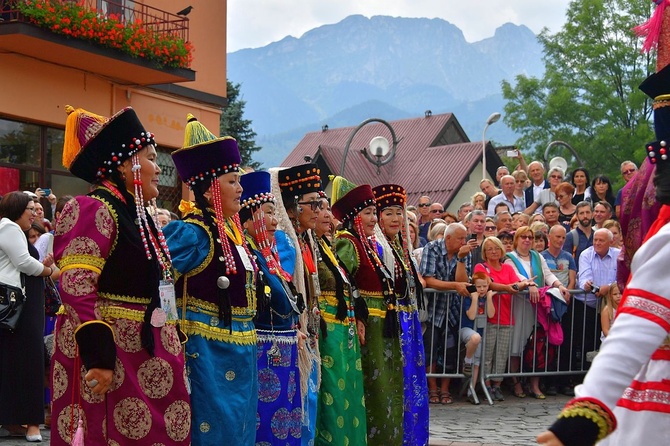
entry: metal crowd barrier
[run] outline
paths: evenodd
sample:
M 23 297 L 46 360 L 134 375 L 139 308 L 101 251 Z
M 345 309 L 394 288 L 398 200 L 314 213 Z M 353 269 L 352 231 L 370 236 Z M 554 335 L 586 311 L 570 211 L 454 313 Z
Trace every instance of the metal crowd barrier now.
M 490 406 L 494 403 L 484 381 L 494 378 L 575 375 L 585 375 L 590 366 L 590 362 L 597 352 L 601 342 L 600 308 L 603 300 L 599 299 L 594 307 L 588 307 L 581 301 L 577 303 L 577 295 L 586 299 L 587 293 L 580 289 L 570 290 L 571 298 L 567 312 L 559 323 L 563 332 L 563 342 L 559 345 L 551 345 L 542 335 L 548 335 L 538 322 L 538 305 L 529 311 L 530 302 L 527 290 L 514 294 L 511 299 L 511 314 L 516 315 L 509 345 L 505 353 L 506 363 L 503 372 L 486 374 L 486 337 L 488 325 L 486 315 L 476 317 L 474 330 L 481 332 L 481 357 L 479 367 L 478 381 Z M 463 394 L 469 388 L 477 404 L 479 402 L 472 379 L 466 380 L 462 372 L 465 353 L 465 345 L 459 338 L 460 323 L 467 308 L 463 308 L 463 298 L 452 293 L 431 289 L 424 289 L 428 300 L 441 299 L 446 300 L 446 315 L 444 323 L 437 329 L 432 329 L 436 305 L 429 304 L 428 321 L 423 323 L 426 364 L 435 368 L 427 373 L 427 378 L 464 378 L 460 393 Z M 455 308 L 451 310 L 458 319 L 458 326 L 452 326 L 449 322 L 449 313 L 454 298 L 458 299 Z M 519 357 L 513 344 L 516 337 L 518 341 L 516 346 L 523 344 L 518 361 L 512 358 Z M 498 345 L 493 349 L 493 359 L 498 355 Z M 445 348 L 439 349 L 435 347 L 435 342 L 441 343 Z M 501 295 L 495 294 L 493 300 L 502 299 Z M 513 336 L 515 328 L 519 331 L 518 336 Z M 500 314 L 496 313 L 494 319 L 500 320 Z M 440 328 L 445 329 L 442 338 Z M 530 350 L 529 354 L 524 354 L 526 350 Z

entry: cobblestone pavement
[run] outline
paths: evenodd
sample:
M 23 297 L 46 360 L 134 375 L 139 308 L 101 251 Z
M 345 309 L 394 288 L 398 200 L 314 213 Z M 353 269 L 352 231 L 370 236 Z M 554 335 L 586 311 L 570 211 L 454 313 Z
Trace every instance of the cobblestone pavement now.
M 534 445 L 536 435 L 550 425 L 569 398 L 564 396 L 548 397 L 544 400 L 539 400 L 529 397 L 522 399 L 506 394 L 506 400 L 490 407 L 484 400 L 478 407 L 458 398 L 453 405 L 430 405 L 430 445 L 437 446 L 521 446 Z M 0 438 L 0 446 L 24 446 L 28 444 L 22 436 L 11 438 Z M 49 445 L 50 430 L 42 428 L 43 445 Z
M 535 437 L 552 423 L 570 397 L 560 395 L 554 397 L 548 396 L 544 401 L 528 397 L 521 399 L 505 393 L 505 401 L 497 402 L 491 407 L 484 399 L 478 407 L 464 400 L 457 400 L 451 405 L 431 405 L 430 418 L 430 445 L 439 446 L 517 446 L 536 445 Z

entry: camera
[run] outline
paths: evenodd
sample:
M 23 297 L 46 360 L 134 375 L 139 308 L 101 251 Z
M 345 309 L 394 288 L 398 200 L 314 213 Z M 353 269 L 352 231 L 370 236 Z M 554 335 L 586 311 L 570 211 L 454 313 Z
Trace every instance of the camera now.
M 591 286 L 592 290 L 591 292 L 594 294 L 598 293 L 600 291 L 600 287 L 595 285 L 593 285 Z
M 519 151 L 517 150 L 509 150 L 506 152 L 506 156 L 512 158 L 514 158 L 518 157 L 519 153 Z

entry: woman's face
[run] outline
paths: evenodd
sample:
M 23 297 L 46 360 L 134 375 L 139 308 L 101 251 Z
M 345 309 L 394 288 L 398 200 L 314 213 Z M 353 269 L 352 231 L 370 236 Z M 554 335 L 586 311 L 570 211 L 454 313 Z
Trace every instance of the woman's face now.
M 546 249 L 546 245 L 544 240 L 542 237 L 538 237 L 534 239 L 533 249 L 538 252 L 542 252 Z
M 531 218 L 529 224 L 529 225 L 533 223 L 538 221 L 544 223 L 545 221 L 545 219 L 543 215 L 541 214 L 534 214 Z
M 530 231 L 526 231 L 518 236 L 517 241 L 515 248 L 518 251 L 525 254 L 529 252 L 534 242 L 534 236 Z
M 608 188 L 608 184 L 607 183 L 600 180 L 597 180 L 594 185 L 596 193 L 600 196 L 603 197 L 605 196 Z
M 44 217 L 44 210 L 42 205 L 38 202 L 34 202 L 35 204 L 36 216 L 36 220 L 41 223 L 43 221 Z
M 473 207 L 476 209 L 484 209 L 485 202 L 485 198 L 482 196 L 476 196 L 473 201 Z
M 317 192 L 312 192 L 303 195 L 297 205 L 299 226 L 296 230 L 301 233 L 308 229 L 314 230 L 316 227 L 319 213 L 323 205 Z
M 29 230 L 31 226 L 34 222 L 36 217 L 35 210 L 34 202 L 32 200 L 28 202 L 24 211 L 21 215 L 15 222 L 20 226 L 21 230 L 25 231 Z
M 417 236 L 416 231 L 412 225 L 410 225 L 409 228 L 409 235 L 412 247 L 413 246 L 415 245 L 416 239 Z
M 615 246 L 621 246 L 622 239 L 621 238 L 621 233 L 619 229 L 616 225 L 613 225 L 608 228 L 613 235 L 613 240 L 612 245 Z
M 403 211 L 400 207 L 394 206 L 385 208 L 381 213 L 380 220 L 380 226 L 385 235 L 390 239 L 392 239 L 400 232 L 403 221 Z
M 140 171 L 141 189 L 145 202 L 147 202 L 155 198 L 159 195 L 158 187 L 161 170 L 157 163 L 157 154 L 154 146 L 150 145 L 136 153 L 139 159 Z M 132 158 L 125 161 L 119 168 L 125 178 L 126 189 L 134 194 L 134 182 L 132 170 Z
M 580 171 L 576 171 L 573 175 L 573 184 L 578 187 L 582 187 L 586 185 L 586 176 L 584 172 Z
M 254 211 L 254 219 L 263 218 L 268 237 L 268 241 L 272 242 L 275 234 L 278 223 L 275 212 L 276 212 L 275 204 L 267 201 Z M 257 240 L 257 234 L 251 218 L 245 222 L 245 228 L 252 237 Z
M 32 228 L 28 230 L 28 240 L 33 246 L 38 239 L 39 239 L 40 235 L 40 233 L 36 230 Z
M 239 179 L 240 176 L 238 172 L 229 172 L 218 177 L 217 179 L 219 183 L 222 214 L 227 218 L 231 217 L 239 211 L 241 207 L 240 202 L 240 198 L 243 190 L 240 184 Z
M 499 261 L 503 254 L 498 246 L 494 243 L 485 241 L 485 247 L 484 249 L 486 254 L 487 262 L 499 262 Z
M 315 230 L 317 236 L 320 237 L 324 235 L 331 235 L 332 226 L 333 218 L 330 206 L 325 198 L 321 198 L 322 208 L 319 210 Z
M 571 202 L 572 198 L 573 197 L 564 190 L 562 190 L 556 194 L 556 197 L 561 207 L 565 207 L 569 205 Z
M 360 212 L 361 221 L 366 238 L 374 235 L 375 231 L 375 226 L 377 222 L 376 206 L 372 205 L 365 208 Z
M 525 177 L 520 175 L 515 180 L 515 195 L 519 196 L 523 196 L 523 193 L 525 189 L 527 180 L 529 180 Z

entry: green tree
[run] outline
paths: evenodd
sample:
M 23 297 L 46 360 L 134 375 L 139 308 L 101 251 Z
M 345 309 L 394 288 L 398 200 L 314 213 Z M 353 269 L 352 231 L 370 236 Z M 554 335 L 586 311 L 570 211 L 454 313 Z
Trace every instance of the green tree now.
M 225 135 L 234 137 L 237 141 L 242 161 L 242 166 L 248 166 L 257 169 L 261 164 L 253 159 L 253 153 L 258 151 L 261 147 L 257 146 L 255 140 L 257 135 L 252 128 L 252 121 L 244 118 L 244 108 L 247 102 L 240 98 L 240 85 L 227 81 L 227 93 L 228 105 L 223 109 L 220 122 L 220 135 Z
M 619 170 L 620 161 L 631 159 L 639 163 L 644 159 L 644 144 L 655 139 L 649 121 L 651 114 L 651 102 L 637 87 L 654 69 L 654 57 L 640 52 L 642 40 L 634 35 L 632 28 L 648 19 L 652 3 L 623 0 L 573 0 L 568 7 L 565 26 L 558 32 L 552 35 L 545 28 L 538 37 L 544 48 L 545 75 L 541 78 L 517 76 L 515 86 L 505 81 L 502 85 L 503 95 L 506 100 L 504 121 L 514 130 L 522 135 L 515 145 L 533 150 L 535 159 L 541 159 L 547 146 L 551 141 L 562 140 L 574 147 L 591 174 L 606 173 L 616 185 L 622 185 Z

